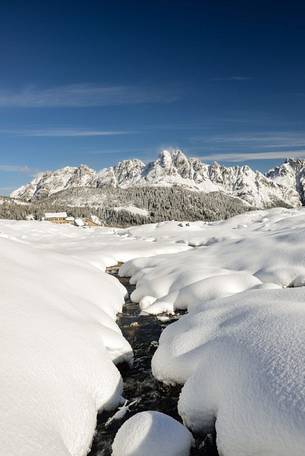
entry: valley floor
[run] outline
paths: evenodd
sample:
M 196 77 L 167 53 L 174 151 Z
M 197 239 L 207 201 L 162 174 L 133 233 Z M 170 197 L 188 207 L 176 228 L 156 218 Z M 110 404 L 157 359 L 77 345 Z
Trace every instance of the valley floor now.
M 123 229 L 83 229 L 70 226 L 58 226 L 45 222 L 0 221 L 0 285 L 1 366 L 0 383 L 0 446 L 4 454 L 30 456 L 85 456 L 91 446 L 98 411 L 122 425 L 113 442 L 113 456 L 142 456 L 157 452 L 165 456 L 181 456 L 190 454 L 193 436 L 204 436 L 215 431 L 219 454 L 226 456 L 265 456 L 303 455 L 305 450 L 305 254 L 305 209 L 272 209 L 247 213 L 222 222 L 200 222 L 188 223 L 166 222 Z M 133 349 L 118 326 L 117 314 L 121 313 L 126 299 L 126 288 L 115 278 L 105 272 L 106 268 L 122 261 L 119 276 L 129 278 L 134 288 L 130 297 L 145 318 L 160 322 L 163 330 L 152 359 L 152 383 L 173 392 L 182 387 L 176 413 L 163 408 L 164 414 L 143 411 L 145 407 L 127 404 L 116 413 L 128 392 L 117 366 L 132 365 Z M 129 333 L 137 330 L 138 317 L 127 324 Z M 207 454 L 203 443 L 198 454 Z M 103 444 L 99 441 L 99 454 L 103 455 Z M 185 426 L 169 417 L 167 413 L 179 419 Z M 151 375 L 146 366 L 141 375 Z M 133 346 L 135 339 L 127 337 Z

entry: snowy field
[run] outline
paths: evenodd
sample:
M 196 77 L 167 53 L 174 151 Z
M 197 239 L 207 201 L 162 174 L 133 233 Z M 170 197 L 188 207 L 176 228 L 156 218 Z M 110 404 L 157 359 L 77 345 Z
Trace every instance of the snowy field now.
M 136 287 L 131 299 L 138 302 L 144 314 L 174 313 L 176 309 L 185 309 L 189 312 L 164 330 L 152 362 L 152 373 L 161 381 L 171 384 L 184 384 L 177 408 L 184 423 L 192 432 L 208 432 L 216 426 L 219 455 L 227 456 L 304 456 L 305 447 L 305 209 L 273 209 L 244 214 L 223 222 L 205 223 L 167 222 L 124 229 L 90 229 L 53 225 L 46 222 L 0 222 L 0 280 L 2 292 L 0 301 L 1 373 L 0 446 L 3 454 L 30 456 L 83 456 L 87 454 L 95 428 L 97 410 L 114 409 L 122 402 L 122 380 L 115 365 L 124 360 L 132 362 L 132 350 L 116 323 L 116 315 L 122 308 L 126 291 L 118 281 L 104 272 L 106 267 L 121 262 L 120 276 L 129 276 Z M 148 413 L 127 420 L 118 433 L 113 446 L 113 454 L 119 456 L 144 456 L 156 451 L 165 456 L 188 455 L 192 437 L 185 427 L 165 415 Z

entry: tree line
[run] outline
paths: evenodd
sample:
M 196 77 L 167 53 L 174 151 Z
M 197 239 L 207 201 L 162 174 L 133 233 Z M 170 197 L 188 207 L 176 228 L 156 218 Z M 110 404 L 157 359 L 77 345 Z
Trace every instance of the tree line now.
M 94 214 L 99 217 L 102 223 L 108 226 L 127 226 L 158 222 L 168 220 L 187 221 L 196 221 L 200 220 L 211 221 L 225 219 L 244 212 L 251 208 L 239 199 L 220 192 L 203 193 L 191 191 L 178 186 L 170 187 L 135 187 L 126 189 L 118 188 L 92 188 L 88 187 L 74 188 L 59 192 L 47 198 L 29 203 L 20 204 L 9 198 L 5 199 L 0 206 L 0 218 L 23 220 L 32 215 L 37 220 L 42 220 L 46 211 L 65 211 L 69 216 L 78 217 L 89 217 Z M 147 211 L 147 216 L 124 210 L 116 209 L 129 206 L 133 206 Z

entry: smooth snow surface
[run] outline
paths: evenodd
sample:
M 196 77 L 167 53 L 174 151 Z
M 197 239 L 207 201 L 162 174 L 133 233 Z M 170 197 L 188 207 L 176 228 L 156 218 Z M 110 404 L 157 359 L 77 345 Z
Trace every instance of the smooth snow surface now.
M 242 293 L 236 296 L 215 301 L 200 312 L 183 318 L 163 333 L 159 348 L 153 362 L 153 373 L 160 379 L 186 382 L 181 393 L 178 409 L 186 425 L 195 431 L 209 430 L 213 425 L 216 417 L 217 444 L 220 454 L 227 456 L 243 456 L 262 455 L 283 456 L 289 454 L 296 456 L 304 455 L 305 443 L 304 425 L 305 421 L 305 310 L 304 306 L 305 294 L 304 290 L 264 290 Z
M 9 455 L 84 455 L 88 449 L 95 426 L 97 409 L 114 407 L 119 403 L 122 390 L 120 374 L 112 362 L 131 358 L 131 348 L 122 335 L 114 320 L 124 301 L 125 290 L 119 287 L 113 279 L 88 265 L 82 265 L 74 259 L 56 253 L 46 252 L 10 239 L 0 238 L 1 260 L 0 266 L 1 304 L 0 310 L 1 358 L 1 380 L 0 441 L 1 453 Z
M 174 456 L 189 456 L 193 438 L 191 433 L 182 424 L 170 417 L 162 413 L 153 411 L 147 411 L 136 414 L 125 422 L 119 430 L 113 443 L 113 456 L 147 456 L 151 455 Z
M 184 384 L 177 408 L 185 424 L 193 431 L 210 431 L 216 422 L 218 452 L 223 456 L 303 456 L 305 451 L 305 287 L 305 264 L 304 259 L 305 237 L 305 209 L 296 210 L 275 209 L 244 214 L 223 222 L 213 223 L 192 223 L 179 229 L 168 223 L 158 227 L 137 227 L 130 230 L 135 235 L 144 237 L 144 232 L 158 240 L 167 238 L 198 247 L 175 255 L 162 255 L 149 258 L 138 258 L 125 263 L 120 270 L 120 275 L 131 275 L 131 281 L 137 285 L 132 295 L 133 300 L 140 303 L 142 310 L 149 313 L 172 312 L 176 309 L 187 308 L 189 313 L 167 327 L 162 334 L 152 362 L 153 374 L 163 382 Z

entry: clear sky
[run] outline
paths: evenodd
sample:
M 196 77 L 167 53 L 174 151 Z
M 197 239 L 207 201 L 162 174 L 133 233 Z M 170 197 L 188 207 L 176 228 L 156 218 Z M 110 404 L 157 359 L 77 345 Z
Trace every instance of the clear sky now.
M 154 159 L 162 148 L 172 146 L 182 148 L 190 155 L 231 164 L 247 163 L 257 169 L 266 170 L 288 156 L 305 157 L 305 2 L 297 1 L 146 0 L 34 1 L 2 0 L 0 4 L 0 193 L 6 193 L 29 180 L 37 171 L 84 163 L 99 169 L 126 158 Z

